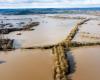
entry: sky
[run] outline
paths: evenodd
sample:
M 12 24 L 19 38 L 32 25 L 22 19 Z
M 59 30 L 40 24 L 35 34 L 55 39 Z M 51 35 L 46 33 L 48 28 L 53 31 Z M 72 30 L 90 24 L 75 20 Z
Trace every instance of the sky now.
M 100 0 L 0 0 L 0 8 L 67 8 L 82 7 L 100 7 Z

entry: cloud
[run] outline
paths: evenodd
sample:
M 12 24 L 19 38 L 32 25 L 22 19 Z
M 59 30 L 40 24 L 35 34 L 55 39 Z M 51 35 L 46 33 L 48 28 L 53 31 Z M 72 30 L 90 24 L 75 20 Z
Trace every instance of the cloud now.
M 0 4 L 0 8 L 62 8 L 77 7 L 82 7 L 95 6 L 99 6 L 100 8 L 100 0 L 0 0 L 0 3 L 4 3 L 2 4 Z
M 16 3 L 37 3 L 35 2 L 40 3 L 46 3 L 53 2 L 56 3 L 54 2 L 58 3 L 61 2 L 62 3 L 75 4 L 83 4 L 81 3 L 86 4 L 96 4 L 100 3 L 100 0 L 0 0 L 0 2 L 4 2 L 7 3 L 11 2 Z
M 4 3 L 9 2 L 15 2 L 17 0 L 0 0 L 0 2 L 6 2 Z

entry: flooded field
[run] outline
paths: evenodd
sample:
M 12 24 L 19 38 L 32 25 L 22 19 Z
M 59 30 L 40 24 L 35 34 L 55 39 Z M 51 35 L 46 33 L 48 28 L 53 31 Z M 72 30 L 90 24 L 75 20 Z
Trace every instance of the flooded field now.
M 100 68 L 99 70 L 100 66 L 100 46 L 93 46 L 95 47 L 92 46 L 90 47 L 84 47 L 80 48 L 82 47 L 73 49 L 72 50 L 71 52 L 73 57 L 76 64 L 75 65 L 75 71 L 72 75 L 72 80 L 99 80 L 100 78 Z
M 4 52 L 0 51 L 0 80 L 53 80 L 53 56 L 51 50 L 41 50 L 35 49 L 37 50 L 20 50 L 10 51 Z
M 72 41 L 74 42 L 87 43 L 93 43 L 100 42 L 100 18 L 98 19 L 90 20 L 88 21 L 84 24 L 80 26 L 78 33 L 77 33 Z
M 62 19 L 50 18 L 46 16 L 42 17 L 42 16 L 38 18 L 37 17 L 38 21 L 39 19 L 40 25 L 38 25 L 38 26 L 31 28 L 35 30 L 31 31 L 20 31 L 12 32 L 6 35 L 7 37 L 8 38 L 13 39 L 15 40 L 14 47 L 16 48 L 20 47 L 21 48 L 29 47 L 40 46 L 44 46 L 58 44 L 56 43 L 62 42 L 62 39 L 63 41 L 72 29 L 74 25 L 78 23 L 78 22 L 82 20 L 76 19 Z M 19 33 L 22 35 L 17 35 Z M 34 19 L 34 16 L 33 17 Z
M 0 80 L 35 80 L 53 80 L 53 69 L 54 65 L 53 58 L 54 58 L 51 50 L 45 50 L 37 49 L 29 50 L 17 49 L 19 50 L 9 51 L 0 51 Z M 59 18 L 53 18 L 45 15 L 41 15 L 35 16 L 37 15 L 31 16 L 33 15 L 29 16 L 14 16 L 8 17 L 6 15 L 6 19 L 7 17 L 9 21 L 10 22 L 10 20 L 13 20 L 11 23 L 15 24 L 17 23 L 13 21 L 19 19 L 18 22 L 20 19 L 27 18 L 31 18 L 33 22 L 36 21 L 40 22 L 40 25 L 31 28 L 34 30 L 19 31 L 15 31 L 8 34 L 4 34 L 4 37 L 11 39 L 14 39 L 14 44 L 12 45 L 16 48 L 24 48 L 37 46 L 41 46 L 52 45 L 62 42 L 68 35 L 73 28 L 74 25 L 81 21 L 80 19 L 66 19 L 62 18 L 58 19 Z M 3 18 L 5 17 L 1 17 L 1 19 Z M 16 35 L 19 34 L 21 35 Z
M 28 23 L 27 22 L 27 20 L 33 22 L 35 21 L 40 23 L 40 24 L 36 26 L 32 26 L 31 28 L 27 30 L 15 31 L 9 32 L 11 33 L 1 35 L 1 38 L 12 39 L 14 40 L 13 47 L 17 50 L 9 51 L 0 51 L 0 80 L 55 80 L 53 79 L 58 80 L 67 79 L 67 74 L 65 73 L 69 73 L 71 68 L 74 66 L 74 73 L 70 76 L 72 76 L 72 80 L 96 80 L 100 79 L 99 75 L 100 73 L 99 67 L 100 67 L 99 61 L 100 51 L 100 46 L 92 47 L 83 47 L 72 49 L 69 54 L 73 57 L 73 61 L 75 61 L 75 63 L 77 63 L 72 66 L 69 65 L 71 61 L 69 61 L 70 56 L 64 55 L 70 50 L 71 44 L 71 40 L 76 42 L 88 42 L 86 43 L 93 42 L 99 42 L 100 40 L 100 22 L 99 24 L 100 19 L 96 16 L 82 15 L 69 15 L 59 14 L 55 15 L 49 14 L 43 15 L 45 14 L 41 15 L 32 15 L 24 16 L 26 15 L 21 15 L 13 16 L 15 15 L 9 16 L 1 16 L 1 20 L 6 18 L 7 21 L 5 23 L 11 22 L 12 23 L 17 27 L 16 22 L 19 23 L 25 18 L 24 22 Z M 49 46 L 51 45 L 55 45 L 50 49 L 33 49 L 33 47 L 40 47 Z M 83 22 L 83 24 L 82 25 L 79 23 Z M 87 21 L 85 23 L 84 20 L 86 20 Z M 27 48 L 28 49 L 23 49 L 23 48 Z M 1 50 L 5 50 L 5 47 L 4 49 Z M 5 44 L 4 47 L 6 46 Z

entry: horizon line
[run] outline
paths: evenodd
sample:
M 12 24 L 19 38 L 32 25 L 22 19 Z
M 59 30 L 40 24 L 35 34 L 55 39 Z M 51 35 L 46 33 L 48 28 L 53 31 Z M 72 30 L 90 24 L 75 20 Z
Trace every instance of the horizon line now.
M 16 7 L 14 8 L 0 8 L 1 9 L 48 9 L 46 8 L 50 9 L 50 7 L 40 7 L 42 8 L 38 7 L 33 8 L 35 7 L 17 7 L 19 8 Z M 100 7 L 53 7 L 55 8 L 51 7 L 51 9 L 73 9 L 77 8 L 75 9 L 79 8 L 77 9 L 84 8 L 100 8 Z

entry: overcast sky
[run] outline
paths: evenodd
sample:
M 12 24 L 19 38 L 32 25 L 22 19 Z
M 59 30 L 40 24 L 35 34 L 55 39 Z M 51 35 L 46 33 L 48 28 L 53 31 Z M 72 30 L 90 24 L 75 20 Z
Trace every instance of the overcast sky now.
M 100 7 L 100 0 L 0 0 L 0 8 L 65 8 L 80 7 Z

